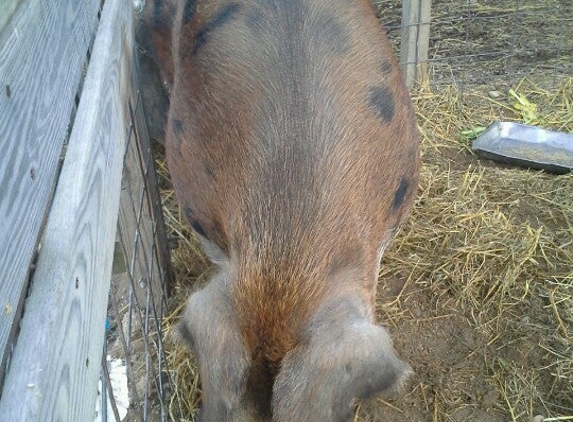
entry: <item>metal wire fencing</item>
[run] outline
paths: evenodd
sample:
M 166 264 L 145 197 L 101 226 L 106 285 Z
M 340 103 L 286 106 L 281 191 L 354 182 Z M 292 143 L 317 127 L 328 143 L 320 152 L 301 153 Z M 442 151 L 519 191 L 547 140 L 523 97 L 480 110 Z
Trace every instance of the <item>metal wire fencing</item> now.
M 427 58 L 422 58 L 423 73 L 422 78 L 432 85 L 454 84 L 462 88 L 469 86 L 484 85 L 495 87 L 509 85 L 525 77 L 534 78 L 539 84 L 551 87 L 556 85 L 562 77 L 573 76 L 573 3 L 569 0 L 432 0 L 429 37 L 416 39 L 418 48 L 428 47 Z M 409 22 L 403 19 L 402 13 L 405 7 L 420 8 L 427 7 L 431 0 L 373 0 L 381 21 L 386 28 L 398 52 L 403 48 L 401 41 L 404 29 L 411 25 L 424 25 L 425 22 Z M 401 51 L 402 62 L 410 63 Z
M 128 142 L 125 154 L 115 259 L 106 326 L 106 338 L 102 362 L 102 377 L 99 390 L 102 400 L 98 413 L 101 421 L 170 421 L 167 409 L 173 387 L 165 355 L 162 325 L 162 319 L 167 307 L 169 288 L 172 277 L 169 260 L 169 253 L 154 166 L 154 160 L 142 106 L 141 93 L 137 91 L 136 100 L 129 105 L 131 117 Z M 133 69 L 133 77 L 138 78 L 137 69 Z

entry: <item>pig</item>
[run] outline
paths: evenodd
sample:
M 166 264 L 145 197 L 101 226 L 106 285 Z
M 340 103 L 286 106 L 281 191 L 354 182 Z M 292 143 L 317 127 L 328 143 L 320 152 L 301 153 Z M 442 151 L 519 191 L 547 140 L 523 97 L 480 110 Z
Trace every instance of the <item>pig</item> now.
M 172 80 L 163 79 L 167 76 L 165 70 L 167 66 L 159 67 L 161 63 L 171 62 L 171 52 L 170 45 L 160 45 L 161 40 L 170 44 L 172 21 L 161 22 L 161 27 L 157 21 L 138 22 L 136 29 L 136 40 L 138 47 L 137 64 L 140 94 L 143 107 L 146 118 L 147 128 L 150 139 L 161 145 L 165 145 L 165 130 L 169 105 L 169 92 L 171 88 Z M 141 7 L 140 0 L 133 0 L 133 6 L 137 12 Z M 169 16 L 168 14 L 157 14 L 158 17 L 165 18 Z M 162 3 L 156 2 L 157 6 Z M 151 5 L 151 1 L 146 4 Z
M 420 137 L 413 107 L 393 50 L 368 0 L 147 0 L 143 18 L 171 98 L 166 128 L 166 158 L 179 205 L 217 271 L 205 287 L 191 294 L 176 331 L 197 357 L 203 394 L 199 421 L 344 422 L 352 419 L 356 401 L 397 389 L 412 371 L 397 355 L 387 330 L 375 322 L 375 304 L 380 260 L 395 231 L 405 219 L 416 197 L 420 163 Z

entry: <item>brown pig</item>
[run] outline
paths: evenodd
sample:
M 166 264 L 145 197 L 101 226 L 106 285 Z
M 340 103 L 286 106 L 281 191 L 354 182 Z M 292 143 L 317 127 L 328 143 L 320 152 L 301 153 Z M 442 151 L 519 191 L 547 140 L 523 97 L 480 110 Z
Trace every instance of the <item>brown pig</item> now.
M 179 203 L 218 271 L 205 288 L 192 294 L 177 329 L 197 357 L 204 396 L 200 420 L 205 422 L 271 420 L 278 422 L 349 421 L 356 401 L 395 388 L 412 370 L 397 357 L 387 330 L 373 322 L 380 257 L 414 202 L 419 172 L 419 136 L 411 103 L 393 51 L 368 0 L 149 0 L 144 15 L 171 95 L 166 134 L 167 160 Z

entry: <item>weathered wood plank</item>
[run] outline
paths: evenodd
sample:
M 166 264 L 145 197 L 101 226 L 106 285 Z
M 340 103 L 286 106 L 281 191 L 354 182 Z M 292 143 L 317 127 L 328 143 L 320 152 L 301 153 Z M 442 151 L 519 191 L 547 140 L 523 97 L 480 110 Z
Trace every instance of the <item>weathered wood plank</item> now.
M 100 0 L 22 0 L 0 34 L 0 249 L 0 303 L 3 313 L 0 323 L 0 380 L 2 379 L 10 345 L 17 328 L 29 275 L 29 270 L 52 191 L 62 146 L 68 135 L 68 128 L 74 107 L 74 99 L 80 83 L 88 49 L 95 35 Z
M 0 402 L 0 421 L 91 421 L 94 417 L 97 383 L 100 374 L 108 296 L 118 215 L 122 168 L 129 123 L 128 101 L 133 92 L 130 75 L 133 64 L 133 25 L 130 2 L 123 0 L 106 0 L 72 133 L 43 238 L 41 249 L 18 339 Z
M 401 62 L 407 86 L 412 87 L 416 81 L 419 81 L 425 70 L 428 58 L 429 40 L 429 35 L 431 19 L 431 0 L 403 0 L 401 55 Z
M 16 9 L 19 3 L 24 3 L 22 2 L 26 0 L 0 0 L 0 33 L 8 22 Z

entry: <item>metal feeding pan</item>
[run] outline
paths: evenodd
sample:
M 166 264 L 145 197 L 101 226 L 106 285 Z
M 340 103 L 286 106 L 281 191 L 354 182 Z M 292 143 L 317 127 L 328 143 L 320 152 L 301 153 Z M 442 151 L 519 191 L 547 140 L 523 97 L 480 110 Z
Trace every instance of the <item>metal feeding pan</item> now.
M 554 173 L 562 174 L 573 170 L 573 135 L 560 132 L 551 131 L 527 125 L 508 122 L 495 122 L 473 142 L 472 149 L 480 155 L 485 158 L 535 169 L 540 169 Z

